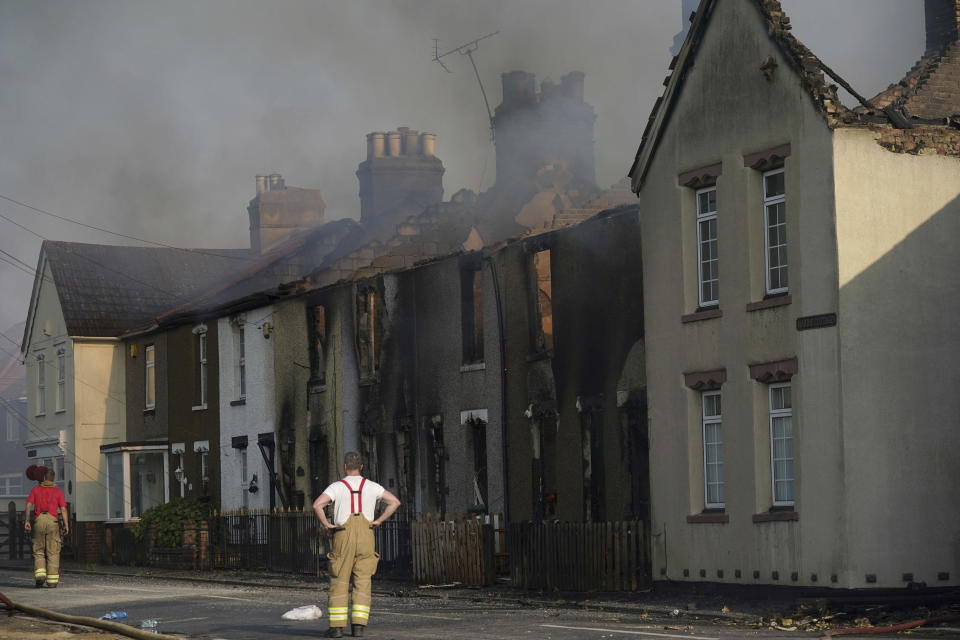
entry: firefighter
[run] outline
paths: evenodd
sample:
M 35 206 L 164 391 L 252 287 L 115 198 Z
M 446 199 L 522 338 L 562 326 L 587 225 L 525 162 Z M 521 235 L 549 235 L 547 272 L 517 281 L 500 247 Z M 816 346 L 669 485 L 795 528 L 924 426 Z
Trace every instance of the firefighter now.
M 59 582 L 59 567 L 62 542 L 58 520 L 58 508 L 63 520 L 63 535 L 69 534 L 69 520 L 68 511 L 63 493 L 55 484 L 55 473 L 53 469 L 45 469 L 42 482 L 31 490 L 26 502 L 24 530 L 33 532 L 33 549 L 35 569 L 35 585 L 38 589 L 46 583 L 49 588 L 56 588 Z M 35 521 L 31 524 L 31 514 Z
M 398 498 L 377 483 L 361 476 L 363 465 L 360 453 L 351 451 L 344 455 L 345 477 L 329 485 L 313 504 L 313 508 L 323 527 L 334 532 L 333 551 L 328 553 L 330 580 L 328 608 L 329 626 L 326 637 L 342 638 L 342 630 L 346 627 L 349 611 L 353 637 L 361 637 L 369 618 L 371 598 L 371 577 L 375 573 L 379 558 L 374 548 L 374 528 L 378 527 L 394 513 L 401 504 Z M 378 500 L 386 504 L 383 513 L 374 520 L 375 508 Z M 333 524 L 327 518 L 323 508 L 332 503 L 334 511 Z M 352 608 L 348 607 L 351 574 L 353 579 Z

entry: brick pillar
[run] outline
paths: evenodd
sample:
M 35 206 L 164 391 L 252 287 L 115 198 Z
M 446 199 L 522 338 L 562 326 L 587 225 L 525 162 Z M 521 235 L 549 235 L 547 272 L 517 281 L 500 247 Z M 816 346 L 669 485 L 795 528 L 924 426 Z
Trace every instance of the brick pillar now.
M 183 558 L 185 562 L 195 569 L 197 568 L 196 545 L 196 525 L 192 522 L 184 522 L 183 527 L 182 540 Z
M 200 523 L 197 541 L 198 565 L 200 569 L 206 569 L 210 568 L 209 543 L 209 523 L 205 520 Z
M 154 522 L 151 522 L 148 528 L 147 536 L 148 542 L 148 548 L 147 546 L 148 553 L 156 547 L 156 542 L 158 535 L 158 523 Z
M 85 563 L 100 563 L 100 545 L 102 530 L 102 523 L 92 522 L 83 522 L 84 530 L 84 547 L 81 553 Z

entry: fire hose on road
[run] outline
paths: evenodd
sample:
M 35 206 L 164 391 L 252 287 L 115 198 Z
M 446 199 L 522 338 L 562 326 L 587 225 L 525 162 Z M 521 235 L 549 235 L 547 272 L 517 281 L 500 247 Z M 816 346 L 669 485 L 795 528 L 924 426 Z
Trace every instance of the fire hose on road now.
M 174 636 L 162 634 L 156 634 L 141 630 L 124 624 L 82 616 L 73 616 L 42 608 L 10 601 L 7 597 L 0 593 L 0 602 L 4 603 L 9 609 L 9 615 L 13 615 L 15 609 L 31 615 L 60 622 L 100 629 L 140 640 L 183 640 L 183 636 Z
M 960 620 L 960 616 L 944 616 L 942 617 L 920 619 L 895 625 L 880 627 L 865 627 L 831 630 L 826 632 L 826 634 L 816 640 L 829 640 L 835 636 L 848 635 L 883 634 L 897 632 L 915 628 L 930 624 L 935 624 Z

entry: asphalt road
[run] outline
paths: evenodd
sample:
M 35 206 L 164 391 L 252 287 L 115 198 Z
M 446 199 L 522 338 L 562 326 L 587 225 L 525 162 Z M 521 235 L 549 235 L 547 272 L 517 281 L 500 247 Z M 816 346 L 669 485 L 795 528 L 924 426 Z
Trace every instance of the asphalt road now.
M 109 611 L 122 610 L 128 613 L 127 623 L 137 626 L 145 618 L 161 619 L 161 632 L 209 640 L 257 640 L 276 639 L 293 640 L 321 637 L 327 626 L 326 618 L 308 622 L 283 621 L 280 615 L 294 607 L 318 602 L 325 610 L 325 593 L 296 589 L 227 585 L 150 578 L 67 575 L 57 590 L 32 588 L 32 575 L 20 571 L 0 570 L 0 591 L 12 600 L 75 615 L 98 617 Z M 573 640 L 610 638 L 716 640 L 739 638 L 816 638 L 816 633 L 787 632 L 722 625 L 709 620 L 678 619 L 646 615 L 639 611 L 629 614 L 557 607 L 525 606 L 510 602 L 375 595 L 370 624 L 364 637 L 380 639 L 457 640 L 515 638 Z M 914 637 L 943 637 L 914 633 Z

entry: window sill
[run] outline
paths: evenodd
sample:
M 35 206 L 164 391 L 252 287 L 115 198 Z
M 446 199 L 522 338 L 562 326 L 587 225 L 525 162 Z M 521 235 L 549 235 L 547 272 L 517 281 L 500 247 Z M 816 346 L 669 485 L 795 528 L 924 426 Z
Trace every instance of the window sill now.
M 200 411 L 205 410 L 208 408 L 206 404 L 202 404 L 202 405 L 192 407 L 192 411 Z
M 308 394 L 317 394 L 322 393 L 326 391 L 326 385 L 322 383 L 310 383 L 308 386 Z
M 745 310 L 749 312 L 765 309 L 773 308 L 788 305 L 792 303 L 792 296 L 789 294 L 779 294 L 766 298 L 761 301 L 748 303 Z
M 725 524 L 729 522 L 729 514 L 722 511 L 705 511 L 705 512 L 698 514 L 687 515 L 686 519 L 687 523 L 708 523 Z
M 752 519 L 753 523 L 792 521 L 799 521 L 799 513 L 791 508 L 786 510 L 773 510 L 766 512 L 755 514 L 753 514 Z
M 239 399 L 230 401 L 229 405 L 232 406 L 241 406 L 246 404 L 246 400 L 245 398 L 241 398 Z
M 465 372 L 485 370 L 485 362 L 478 362 L 476 363 L 463 364 L 460 368 L 460 372 Z
M 722 317 L 723 315 L 722 310 L 718 308 L 713 308 L 711 309 L 700 310 L 693 313 L 681 316 L 681 323 L 689 323 Z
M 154 415 L 155 413 L 155 407 L 148 407 L 143 410 L 143 414 L 146 415 Z

